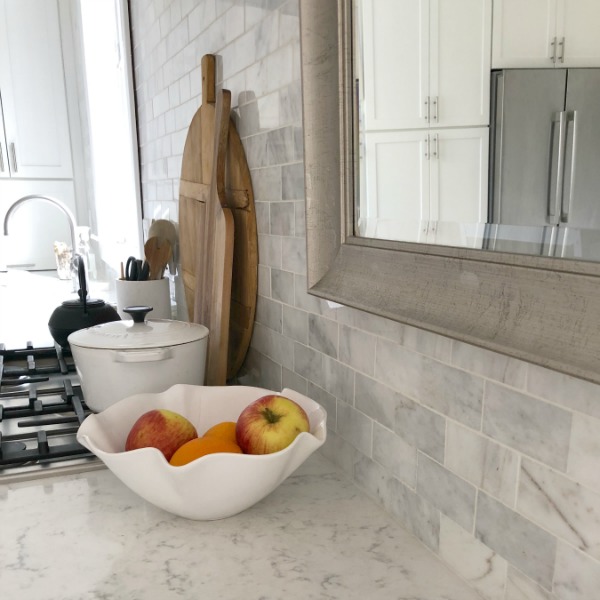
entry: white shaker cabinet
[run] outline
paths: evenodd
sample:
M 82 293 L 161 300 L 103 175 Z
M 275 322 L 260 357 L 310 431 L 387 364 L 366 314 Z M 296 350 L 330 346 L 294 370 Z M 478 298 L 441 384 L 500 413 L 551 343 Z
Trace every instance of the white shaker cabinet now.
M 414 242 L 426 242 L 429 214 L 429 164 L 427 152 L 428 131 L 405 130 L 388 132 L 370 132 L 364 134 L 364 144 L 367 160 L 364 175 L 365 182 L 364 189 L 366 193 L 361 194 L 358 220 L 360 236 Z
M 493 19 L 492 68 L 532 68 L 595 67 L 600 66 L 600 1 L 595 0 L 503 0 L 494 0 Z
M 361 236 L 415 242 L 421 242 L 481 248 L 481 237 L 487 216 L 488 144 L 490 130 L 486 127 L 470 128 L 414 130 L 365 133 L 365 149 L 367 156 L 375 158 L 366 163 L 366 197 L 361 197 L 359 220 L 359 232 Z
M 433 244 L 477 248 L 482 247 L 484 225 L 487 221 L 488 207 L 488 179 L 489 129 L 485 127 L 474 128 L 440 129 L 430 131 L 430 194 L 430 222 L 427 241 Z
M 72 162 L 58 11 L 57 0 L 0 0 L 0 93 L 2 100 L 4 127 L 4 137 L 0 144 L 3 152 L 5 167 L 4 175 L 9 171 L 12 178 L 72 179 Z
M 491 47 L 491 0 L 363 0 L 360 4 L 362 19 L 362 55 L 364 90 L 364 129 L 375 130 L 487 125 L 489 121 L 489 94 Z

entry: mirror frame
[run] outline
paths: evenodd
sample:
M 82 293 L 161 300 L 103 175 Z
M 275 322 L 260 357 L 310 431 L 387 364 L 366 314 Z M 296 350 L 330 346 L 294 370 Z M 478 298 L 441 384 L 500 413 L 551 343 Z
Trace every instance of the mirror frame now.
M 352 0 L 301 0 L 300 21 L 305 169 L 307 264 L 307 287 L 310 294 L 600 384 L 600 263 L 353 237 L 352 210 L 356 161 L 353 150 Z

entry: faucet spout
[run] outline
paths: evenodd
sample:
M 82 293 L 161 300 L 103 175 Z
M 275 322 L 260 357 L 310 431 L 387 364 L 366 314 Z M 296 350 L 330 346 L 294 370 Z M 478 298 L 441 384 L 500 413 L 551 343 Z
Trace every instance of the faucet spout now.
M 38 195 L 34 194 L 25 196 L 15 201 L 9 208 L 5 215 L 3 227 L 4 235 L 8 235 L 8 225 L 11 215 L 24 203 L 30 200 L 41 200 L 53 204 L 65 214 L 68 220 L 71 237 L 71 248 L 74 256 L 75 255 L 77 246 L 76 231 L 76 221 L 74 215 L 64 203 L 52 197 L 43 195 Z

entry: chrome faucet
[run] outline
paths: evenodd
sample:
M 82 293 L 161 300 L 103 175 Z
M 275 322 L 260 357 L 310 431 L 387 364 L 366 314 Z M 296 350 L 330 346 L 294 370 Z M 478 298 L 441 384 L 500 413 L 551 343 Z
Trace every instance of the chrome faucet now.
M 57 199 L 48 196 L 40 195 L 27 195 L 15 201 L 9 208 L 5 215 L 3 229 L 4 235 L 8 235 L 8 226 L 9 220 L 13 212 L 21 205 L 27 201 L 37 199 L 48 202 L 58 207 L 67 216 L 69 224 L 71 239 L 72 251 L 75 252 L 77 244 L 76 235 L 76 223 L 74 215 L 66 205 Z
M 77 271 L 75 267 L 76 261 L 75 262 L 77 245 L 76 230 L 76 221 L 74 216 L 70 209 L 62 202 L 54 198 L 49 196 L 33 194 L 22 197 L 14 202 L 9 208 L 6 213 L 3 226 L 4 235 L 8 235 L 8 224 L 11 216 L 18 207 L 30 200 L 41 200 L 53 204 L 63 212 L 67 216 L 71 237 L 71 250 L 72 254 L 71 269 L 72 278 L 75 292 L 77 288 L 76 283 Z

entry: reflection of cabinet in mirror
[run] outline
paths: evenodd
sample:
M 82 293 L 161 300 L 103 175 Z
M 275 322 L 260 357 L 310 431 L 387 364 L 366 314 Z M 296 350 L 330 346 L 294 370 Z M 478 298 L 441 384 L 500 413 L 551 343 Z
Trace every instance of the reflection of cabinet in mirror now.
M 598 31 L 600 20 L 600 2 L 595 0 L 504 0 L 494 0 L 494 26 L 492 68 L 524 67 L 531 68 L 545 68 L 577 66 L 582 67 L 591 67 L 600 66 L 600 38 Z
M 365 136 L 365 152 L 368 157 L 366 178 L 369 183 L 369 212 L 367 218 L 359 217 L 360 236 L 481 248 L 483 231 L 487 213 L 488 127 L 461 128 L 375 132 Z
M 363 179 L 356 233 L 361 236 L 477 247 L 481 247 L 481 226 L 487 219 L 487 172 L 491 30 L 491 0 L 458 0 L 451 3 L 437 0 L 413 0 L 401 2 L 387 0 L 357 1 L 360 26 L 357 36 L 360 41 L 355 57 L 358 62 L 362 156 L 361 173 Z

